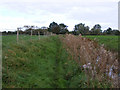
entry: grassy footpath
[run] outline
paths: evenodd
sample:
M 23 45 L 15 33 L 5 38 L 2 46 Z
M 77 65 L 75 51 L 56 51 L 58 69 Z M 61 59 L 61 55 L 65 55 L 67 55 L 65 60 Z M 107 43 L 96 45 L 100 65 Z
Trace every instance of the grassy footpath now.
M 62 45 L 58 37 L 56 36 L 52 37 L 45 37 L 40 40 L 38 40 L 38 37 L 34 37 L 34 38 L 32 41 L 28 39 L 23 39 L 26 38 L 26 37 L 29 38 L 28 36 L 24 36 L 19 37 L 22 38 L 18 45 L 16 42 L 16 36 L 3 36 L 3 56 L 2 60 L 3 64 L 3 79 L 2 84 L 3 88 L 18 88 L 22 87 L 27 88 L 33 88 L 31 87 L 38 88 L 53 88 L 60 87 L 58 88 L 69 87 L 79 87 L 80 85 L 78 77 L 74 77 L 76 72 L 77 73 L 84 74 L 79 71 L 78 72 L 78 67 L 74 60 L 68 60 L 68 55 L 66 51 L 62 47 Z M 85 79 L 85 75 L 83 75 L 79 77 L 83 77 L 80 79 Z
M 3 67 L 3 75 L 2 80 L 3 78 L 2 84 L 3 88 L 22 88 L 20 87 L 27 88 L 75 88 L 80 87 L 84 88 L 91 87 L 107 87 L 104 83 L 100 83 L 95 81 L 87 82 L 87 78 L 83 71 L 82 73 L 80 69 L 80 68 L 76 62 L 70 58 L 70 56 L 63 47 L 63 46 L 58 36 L 42 37 L 39 41 L 37 36 L 33 36 L 31 41 L 30 36 L 20 36 L 20 40 L 18 44 L 16 42 L 16 36 L 3 36 L 3 44 L 2 42 L 3 48 L 3 52 L 2 50 L 3 55 L 2 59 Z
M 95 35 L 91 36 L 87 35 L 89 36 L 83 36 L 89 38 L 93 40 L 95 38 L 96 38 L 99 44 L 104 44 L 106 49 L 108 49 L 112 51 L 116 51 L 114 52 L 118 51 L 118 44 L 119 40 L 118 42 L 118 36 L 113 36 L 115 35 L 111 36 L 107 36 L 99 35 L 101 36 L 97 35 L 99 36 L 93 36 Z

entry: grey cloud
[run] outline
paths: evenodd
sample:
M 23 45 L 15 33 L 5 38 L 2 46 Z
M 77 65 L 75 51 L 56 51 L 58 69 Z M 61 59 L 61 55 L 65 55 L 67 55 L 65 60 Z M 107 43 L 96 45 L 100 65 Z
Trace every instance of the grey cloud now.
M 18 2 L 13 0 L 13 2 L 9 2 L 11 1 L 1 3 L 0 6 L 3 6 L 4 8 L 8 8 L 14 11 L 17 11 L 18 13 L 22 13 L 26 15 L 26 19 L 30 19 L 35 23 L 45 23 L 51 21 L 47 19 L 56 17 L 56 15 L 60 15 L 64 16 L 64 19 L 68 21 L 78 21 L 76 22 L 85 21 L 89 21 L 94 23 L 95 22 L 111 23 L 112 26 L 116 26 L 117 24 L 117 6 L 116 8 L 117 2 L 113 2 L 113 0 L 110 0 L 110 3 L 109 0 L 105 0 L 105 2 L 102 0 L 102 2 L 95 2 L 96 0 L 89 1 L 85 0 L 69 0 L 71 1 L 65 0 L 58 1 L 52 0 L 51 2 L 47 0 L 43 1 L 39 0 L 24 2 Z

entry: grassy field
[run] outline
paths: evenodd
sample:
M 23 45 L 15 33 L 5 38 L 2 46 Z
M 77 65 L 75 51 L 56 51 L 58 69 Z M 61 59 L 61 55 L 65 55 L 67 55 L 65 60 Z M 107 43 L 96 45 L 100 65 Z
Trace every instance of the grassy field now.
M 82 73 L 79 66 L 75 61 L 70 58 L 71 57 L 66 51 L 63 47 L 63 46 L 58 36 L 41 36 L 40 40 L 39 41 L 38 36 L 33 36 L 31 39 L 31 36 L 26 36 L 22 35 L 21 37 L 20 35 L 19 43 L 16 43 L 16 36 L 2 36 L 3 43 L 2 41 L 3 51 L 2 50 L 3 55 L 2 59 L 3 67 L 3 78 L 2 84 L 3 88 L 22 88 L 20 87 L 29 88 L 76 88 L 80 87 L 84 88 L 97 87 L 109 87 L 109 86 L 102 82 L 102 83 L 96 81 L 92 81 L 88 83 L 86 75 L 85 75 L 83 71 Z M 92 36 L 89 37 L 93 38 Z
M 93 40 L 94 40 L 95 37 L 97 41 L 99 44 L 104 44 L 106 49 L 113 51 L 116 51 L 114 52 L 118 51 L 118 44 L 119 40 L 118 42 L 118 36 L 104 36 L 102 35 L 98 36 L 100 35 L 96 36 L 91 36 L 87 35 L 89 36 L 83 36 L 89 38 Z
M 41 37 L 40 41 L 39 39 L 38 41 L 38 37 L 34 36 L 32 40 L 27 38 L 31 38 L 28 36 L 23 36 L 19 37 L 22 39 L 19 42 L 19 44 L 16 43 L 16 36 L 3 36 L 3 56 L 2 60 L 3 64 L 3 80 L 2 84 L 3 88 L 18 88 L 22 87 L 27 88 L 52 88 L 75 87 L 86 87 L 86 85 L 84 83 L 86 82 L 86 78 L 84 74 L 85 73 L 81 73 L 78 66 L 77 65 L 74 61 L 75 60 L 70 60 L 69 61 L 67 52 L 62 47 L 62 45 L 58 37 L 56 36 L 52 37 Z M 79 83 L 80 78 L 82 81 L 82 83 Z

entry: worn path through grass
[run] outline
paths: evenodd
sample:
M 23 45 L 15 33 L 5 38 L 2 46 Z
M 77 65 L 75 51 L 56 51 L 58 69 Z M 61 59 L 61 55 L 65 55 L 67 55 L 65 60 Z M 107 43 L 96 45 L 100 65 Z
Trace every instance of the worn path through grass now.
M 37 36 L 33 36 L 31 41 L 31 37 L 29 36 L 21 36 L 18 45 L 16 42 L 16 36 L 3 36 L 3 40 L 2 44 L 3 48 L 2 53 L 2 64 L 3 62 L 2 71 L 3 76 L 2 79 L 2 87 L 5 88 L 75 88 L 100 87 L 105 87 L 102 85 L 98 85 L 100 84 L 95 82 L 97 81 L 92 81 L 88 83 L 87 77 L 83 71 L 81 71 L 81 69 L 77 62 L 71 58 L 71 57 L 70 53 L 69 55 L 65 48 L 63 48 L 63 44 L 59 38 L 59 36 L 55 35 L 57 36 L 42 37 L 41 36 L 40 41 Z
M 29 40 L 29 36 L 24 36 L 19 37 L 21 38 L 18 44 L 16 42 L 16 36 L 3 36 L 3 44 L 2 42 L 3 48 L 3 52 L 2 50 L 3 55 L 2 59 L 3 65 L 3 72 L 2 84 L 3 88 L 57 88 L 74 87 L 78 87 L 82 85 L 84 88 L 84 81 L 83 79 L 83 83 L 80 83 L 79 82 L 79 76 L 81 73 L 81 77 L 86 77 L 79 71 L 78 70 L 79 68 L 74 60 L 68 59 L 68 55 L 69 56 L 65 49 L 62 46 L 62 44 L 58 36 L 53 36 L 41 38 L 42 39 L 38 40 L 38 37 L 35 36 L 34 39 L 30 40 L 32 39 Z

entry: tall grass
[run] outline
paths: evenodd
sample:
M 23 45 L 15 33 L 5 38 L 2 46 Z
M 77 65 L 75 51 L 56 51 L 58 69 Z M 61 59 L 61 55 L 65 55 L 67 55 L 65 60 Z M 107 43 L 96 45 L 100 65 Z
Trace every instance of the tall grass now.
M 94 41 L 87 38 L 86 38 L 79 36 L 70 35 L 70 33 L 68 36 L 68 34 L 63 37 L 65 38 L 61 38 L 63 42 L 66 45 L 64 45 L 69 53 L 71 54 L 74 60 L 78 63 L 81 68 L 81 71 L 82 69 L 84 73 L 85 72 L 88 78 L 88 86 L 91 82 L 92 84 L 91 80 L 96 81 L 98 81 L 99 85 L 98 86 L 99 88 L 100 84 L 104 84 L 108 85 L 111 84 L 111 87 L 119 87 L 118 82 L 118 71 L 119 67 L 118 58 L 117 59 L 118 54 L 117 52 L 115 53 L 110 52 L 110 51 L 105 49 L 103 44 L 100 46 L 94 39 Z M 94 86 L 95 84 L 93 83 L 93 87 L 96 87 Z
M 51 81 L 53 80 L 55 72 L 54 71 L 55 58 L 56 48 L 54 48 L 56 43 L 56 42 L 53 41 L 55 40 L 49 39 L 47 37 L 40 40 L 37 39 L 39 38 L 35 36 L 34 38 L 34 35 L 32 41 L 31 38 L 28 36 L 22 37 L 24 36 L 19 37 L 21 38 L 18 44 L 16 42 L 16 36 L 8 36 L 4 37 L 3 35 L 3 57 L 2 61 L 3 65 L 3 78 L 2 76 L 3 81 L 2 84 L 3 88 L 34 88 L 32 87 L 41 88 L 39 87 L 47 88 L 47 87 L 51 88 L 52 86 L 51 87 L 52 82 Z
M 3 65 L 2 67 L 3 71 L 2 82 L 2 87 L 5 88 L 70 88 L 68 87 L 72 88 L 83 87 L 83 88 L 88 87 L 86 84 L 86 76 L 79 68 L 79 67 L 75 61 L 71 59 L 70 55 L 67 52 L 62 46 L 62 44 L 58 37 L 59 36 L 41 37 L 39 41 L 39 38 L 35 36 L 34 35 L 32 40 L 31 40 L 30 36 L 20 36 L 19 43 L 16 43 L 16 36 L 3 36 L 3 54 L 2 61 Z

